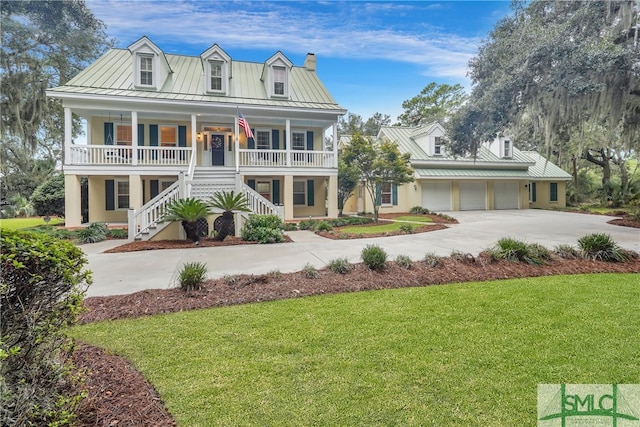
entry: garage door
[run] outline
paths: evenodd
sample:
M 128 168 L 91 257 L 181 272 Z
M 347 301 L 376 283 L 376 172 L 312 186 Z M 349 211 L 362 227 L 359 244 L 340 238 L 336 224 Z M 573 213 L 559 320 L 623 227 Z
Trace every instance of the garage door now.
M 494 199 L 495 209 L 519 209 L 519 186 L 517 182 L 494 182 Z
M 451 182 L 426 182 L 422 184 L 422 207 L 436 212 L 449 211 L 452 209 L 451 204 Z
M 462 182 L 459 184 L 460 200 L 460 210 L 486 210 L 486 183 L 482 182 L 481 183 L 469 182 Z

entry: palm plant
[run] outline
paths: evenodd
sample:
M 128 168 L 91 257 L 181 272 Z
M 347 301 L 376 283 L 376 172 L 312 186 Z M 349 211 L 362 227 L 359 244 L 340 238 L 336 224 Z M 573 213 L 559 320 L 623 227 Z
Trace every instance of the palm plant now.
M 162 220 L 164 222 L 180 221 L 187 236 L 187 238 L 198 244 L 201 236 L 198 227 L 198 221 L 202 218 L 207 218 L 211 213 L 209 206 L 201 200 L 194 198 L 187 198 L 173 201 L 167 205 L 165 214 Z
M 234 223 L 233 218 L 234 212 L 249 212 L 248 202 L 244 194 L 233 191 L 223 191 L 215 194 L 210 200 L 210 206 L 224 211 L 221 216 L 222 220 L 220 228 L 214 238 L 214 240 L 223 241 L 228 235 L 233 234 Z

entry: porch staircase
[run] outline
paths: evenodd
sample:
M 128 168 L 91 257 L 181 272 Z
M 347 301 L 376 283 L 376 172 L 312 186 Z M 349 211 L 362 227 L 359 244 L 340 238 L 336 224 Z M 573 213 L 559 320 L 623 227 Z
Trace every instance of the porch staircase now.
M 167 226 L 169 223 L 162 222 L 166 206 L 176 200 L 189 197 L 197 198 L 207 203 L 216 193 L 234 191 L 244 194 L 247 200 L 251 213 L 277 215 L 284 220 L 284 210 L 282 206 L 277 206 L 273 204 L 243 182 L 241 177 L 236 173 L 234 168 L 217 168 L 196 167 L 191 178 L 181 174 L 178 180 L 139 209 L 135 210 L 129 210 L 128 227 L 130 240 L 149 240 Z M 244 212 L 238 215 L 244 219 L 248 218 L 248 213 Z M 236 230 L 238 231 L 242 220 L 238 220 Z

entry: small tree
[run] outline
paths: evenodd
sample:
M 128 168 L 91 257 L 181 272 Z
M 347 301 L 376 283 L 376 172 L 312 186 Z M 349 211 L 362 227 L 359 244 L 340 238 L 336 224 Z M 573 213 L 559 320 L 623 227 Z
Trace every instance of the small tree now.
M 50 215 L 64 216 L 65 210 L 65 197 L 64 174 L 58 173 L 53 176 L 36 188 L 31 197 L 31 202 L 38 215 L 43 216 L 52 216 Z
M 374 220 L 377 221 L 381 200 L 379 196 L 381 186 L 387 183 L 399 185 L 414 181 L 413 171 L 409 163 L 409 153 L 401 154 L 396 145 L 389 141 L 375 141 L 369 137 L 364 137 L 359 134 L 355 134 L 350 143 L 343 151 L 343 161 L 359 170 L 359 179 L 364 182 L 364 186 L 373 201 L 374 209 Z
M 211 213 L 208 205 L 200 200 L 193 198 L 175 200 L 167 206 L 167 211 L 163 219 L 164 222 L 180 221 L 186 234 L 188 239 L 192 240 L 196 244 L 198 244 L 201 236 L 198 227 L 198 221 L 202 218 L 207 218 Z
M 359 170 L 353 164 L 348 164 L 341 158 L 339 158 L 338 165 L 338 205 L 339 215 L 342 215 L 345 203 L 352 195 L 354 190 L 359 182 L 360 176 Z
M 234 212 L 249 212 L 248 203 L 246 197 L 241 193 L 230 192 L 222 191 L 224 192 L 216 193 L 210 200 L 210 205 L 211 207 L 223 210 L 221 228 L 215 236 L 213 240 L 222 241 L 229 235 L 233 234 L 234 223 L 233 218 Z

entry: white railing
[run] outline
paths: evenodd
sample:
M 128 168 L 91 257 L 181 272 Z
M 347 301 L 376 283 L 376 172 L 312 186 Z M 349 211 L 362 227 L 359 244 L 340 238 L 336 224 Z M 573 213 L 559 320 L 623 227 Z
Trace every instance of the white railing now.
M 73 145 L 70 147 L 71 157 L 66 164 L 83 165 L 131 165 L 133 160 L 133 150 L 131 146 L 104 145 Z M 189 166 L 192 158 L 192 151 L 191 147 L 171 147 L 139 146 L 137 149 L 137 163 L 140 165 L 174 165 Z
M 165 213 L 168 204 L 176 200 L 180 199 L 180 189 L 181 183 L 180 180 L 174 183 L 147 203 L 137 210 L 129 209 L 128 227 L 129 239 L 133 240 L 137 235 L 148 232 L 150 228 L 156 226 L 162 219 Z
M 246 184 L 242 184 L 241 191 L 245 196 L 247 200 L 250 209 L 253 213 L 263 215 L 276 215 L 283 219 L 284 219 L 284 210 L 282 206 L 276 206 Z
M 240 166 L 253 166 L 282 167 L 286 166 L 286 150 L 275 150 L 253 149 L 239 149 L 239 158 Z
M 333 167 L 334 155 L 333 151 L 309 151 L 295 150 L 291 152 L 291 165 L 295 167 L 310 167 L 331 168 Z
M 187 183 L 190 187 L 189 193 L 189 197 L 200 199 L 205 202 L 209 202 L 210 198 L 216 194 L 225 191 L 235 191 L 236 187 L 235 183 L 222 183 L 211 181 L 194 180 Z

